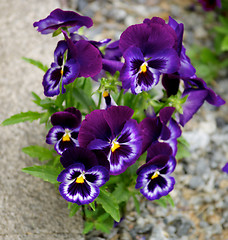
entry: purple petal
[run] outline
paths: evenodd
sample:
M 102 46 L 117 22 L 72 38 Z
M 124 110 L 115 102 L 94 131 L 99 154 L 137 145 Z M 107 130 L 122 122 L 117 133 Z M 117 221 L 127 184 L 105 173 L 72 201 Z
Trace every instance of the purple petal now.
M 62 155 L 65 150 L 71 148 L 78 146 L 79 146 L 78 142 L 77 140 L 73 140 L 71 137 L 69 141 L 63 141 L 62 139 L 55 144 L 54 148 L 57 152 L 58 154 Z
M 102 64 L 103 64 L 102 66 L 104 70 L 112 74 L 113 76 L 116 72 L 117 71 L 121 71 L 122 67 L 123 67 L 123 63 L 119 61 L 114 60 L 102 59 Z
M 202 6 L 205 11 L 209 11 L 213 10 L 217 7 L 221 8 L 221 0 L 198 0 L 200 4 L 201 2 Z
M 131 118 L 134 112 L 132 109 L 126 106 L 112 106 L 105 111 L 104 112 L 104 118 L 108 124 L 112 132 L 115 137 L 118 135 L 123 128 L 124 124 Z
M 83 121 L 80 129 L 78 138 L 80 146 L 83 147 L 87 147 L 90 142 L 95 139 L 100 139 L 106 142 L 109 142 L 112 134 L 111 135 L 111 130 L 105 119 L 103 115 L 105 110 L 95 110 L 90 113 L 91 114 L 86 115 L 85 119 Z
M 68 108 L 61 112 L 57 112 L 52 115 L 51 118 L 51 122 L 53 126 L 62 126 L 63 128 L 67 128 L 71 130 L 75 129 L 80 127 L 81 123 L 81 115 L 80 111 L 76 109 Z
M 61 139 L 65 133 L 65 129 L 63 127 L 59 126 L 55 126 L 51 128 L 48 133 L 46 137 L 46 143 L 48 144 L 52 144 L 52 145 L 57 143 L 60 139 L 61 141 Z
M 162 142 L 163 143 L 158 142 L 154 144 L 153 144 L 148 148 L 147 153 L 147 157 L 146 161 L 148 162 L 154 158 L 160 155 L 166 155 L 171 156 L 172 154 L 172 149 L 168 143 Z
M 157 69 L 159 72 L 164 73 L 172 73 L 177 72 L 180 66 L 180 60 L 178 56 L 176 51 L 173 49 L 166 49 L 164 50 L 158 52 L 158 50 L 155 54 L 151 55 L 152 59 L 148 61 L 148 66 L 154 69 Z
M 93 184 L 94 184 L 99 187 L 103 186 L 109 179 L 109 173 L 106 168 L 105 168 L 101 166 L 95 166 L 88 170 L 85 175 L 87 181 Z
M 115 175 L 120 174 L 126 170 L 130 165 L 134 164 L 141 154 L 141 149 L 142 141 L 139 129 L 136 120 L 130 119 L 132 120 L 127 121 L 117 140 L 117 141 L 120 145 L 120 147 L 113 152 L 111 152 L 110 159 L 110 174 Z
M 44 88 L 44 95 L 48 97 L 51 97 L 59 94 L 60 92 L 60 88 L 59 88 L 61 77 L 61 67 L 57 66 L 57 64 L 53 63 L 51 67 L 51 68 L 48 69 L 43 78 L 43 80 L 42 84 Z
M 62 40 L 60 41 L 59 41 L 56 48 L 54 52 L 54 59 L 55 63 L 59 65 L 60 66 L 64 65 L 63 64 L 64 55 L 67 49 L 67 46 L 66 41 Z
M 43 34 L 47 34 L 52 33 L 60 27 L 75 26 L 80 27 L 85 26 L 89 28 L 93 25 L 92 19 L 88 17 L 79 15 L 75 12 L 71 11 L 64 11 L 60 9 L 56 9 L 49 14 L 46 18 L 34 23 L 33 25 L 34 27 L 38 27 L 37 30 Z
M 167 93 L 167 96 L 170 97 L 172 95 L 176 95 L 179 89 L 180 80 L 180 76 L 177 74 L 163 74 L 162 80 L 162 84 L 164 87 Z
M 86 170 L 91 168 L 94 166 L 98 165 L 98 162 L 95 153 L 87 149 L 79 147 L 73 147 L 75 148 L 70 148 L 63 152 L 62 156 L 60 159 L 60 161 L 64 168 L 66 168 L 72 165 L 72 164 L 79 163 L 84 165 Z
M 161 109 L 159 113 L 159 117 L 161 121 L 161 123 L 166 125 L 171 118 L 173 113 L 174 113 L 175 109 L 174 107 L 163 107 L 165 108 Z
M 228 174 L 228 163 L 226 163 L 222 169 L 222 171 L 223 171 Z
M 176 164 L 176 159 L 172 156 L 170 156 L 169 160 L 168 160 L 166 165 L 159 171 L 161 173 L 159 174 L 165 175 L 170 174 L 175 170 Z
M 76 163 L 65 169 L 58 175 L 57 180 L 59 182 L 71 183 L 72 181 L 73 180 L 79 176 L 85 169 L 84 165 L 81 163 Z
M 208 91 L 206 90 L 188 90 L 190 91 L 185 91 L 186 96 L 188 93 L 189 95 L 186 101 L 183 105 L 183 114 L 179 114 L 179 123 L 183 126 L 189 121 L 202 105 L 203 104 L 206 97 L 208 95 Z

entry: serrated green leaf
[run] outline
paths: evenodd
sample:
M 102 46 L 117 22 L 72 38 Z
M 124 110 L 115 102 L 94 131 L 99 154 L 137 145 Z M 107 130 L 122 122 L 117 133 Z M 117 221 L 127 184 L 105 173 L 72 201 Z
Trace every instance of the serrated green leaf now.
M 80 208 L 82 206 L 75 204 L 77 203 L 74 203 L 69 206 L 70 208 L 69 217 L 73 217 Z
M 22 148 L 22 151 L 26 154 L 30 156 L 30 157 L 37 158 L 41 161 L 49 160 L 53 158 L 53 155 L 52 151 L 47 148 L 40 146 L 36 145 L 32 145 L 27 147 Z
M 119 204 L 118 206 L 117 201 L 111 194 L 106 191 L 102 189 L 100 189 L 100 193 L 97 199 L 96 200 L 97 203 L 101 204 L 104 210 L 111 215 L 113 219 L 117 222 L 121 221 L 120 220 Z
M 114 192 L 111 194 L 114 196 L 118 203 L 124 202 L 128 200 L 130 196 L 130 194 L 127 188 L 127 186 L 125 186 L 123 182 L 121 182 L 117 185 L 116 186 Z
M 26 112 L 22 112 L 18 114 L 16 114 L 12 116 L 7 119 L 6 119 L 0 124 L 4 126 L 9 125 L 16 124 L 22 122 L 29 121 L 31 122 L 40 118 L 44 114 L 42 113 L 30 111 Z
M 224 51 L 228 51 L 228 35 L 226 35 L 223 40 L 221 46 L 221 50 Z
M 49 182 L 53 184 L 54 184 L 58 183 L 57 178 L 61 170 L 62 169 L 57 169 L 51 166 L 43 165 L 41 166 L 35 165 L 30 167 L 24 168 L 21 170 L 26 173 L 27 173 L 36 177 L 38 177 L 44 180 L 45 181 Z
M 37 67 L 45 72 L 48 70 L 48 66 L 41 64 L 43 63 L 37 60 L 32 59 L 30 58 L 22 57 L 22 59 L 31 64 Z
M 158 203 L 160 205 L 165 208 L 166 208 L 168 203 L 173 207 L 175 206 L 174 202 L 170 195 L 169 194 L 165 196 L 164 196 L 157 200 L 154 200 L 154 202 Z
M 83 234 L 86 234 L 93 230 L 94 226 L 94 223 L 90 222 L 85 221 L 87 222 L 84 223 L 84 227 Z

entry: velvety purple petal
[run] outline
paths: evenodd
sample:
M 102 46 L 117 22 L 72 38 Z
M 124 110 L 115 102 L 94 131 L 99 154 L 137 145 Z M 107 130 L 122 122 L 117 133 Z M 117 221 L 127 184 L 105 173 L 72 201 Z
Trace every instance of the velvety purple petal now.
M 123 172 L 131 165 L 134 164 L 141 154 L 142 139 L 140 133 L 136 120 L 130 119 L 132 120 L 127 121 L 124 127 L 116 141 L 119 143 L 120 147 L 118 148 L 113 152 L 111 152 L 110 159 L 110 174 L 113 175 L 121 174 Z
M 152 117 L 147 117 L 141 121 L 139 125 L 140 128 L 142 133 L 143 139 L 142 149 L 142 153 L 144 153 L 151 144 L 152 142 L 157 141 L 161 133 L 162 128 L 162 124 L 161 123 L 157 117 L 151 118 Z
M 103 166 L 109 173 L 110 169 L 110 164 L 107 158 L 107 156 L 103 151 L 99 150 L 92 150 L 93 153 L 95 153 L 98 163 L 98 165 Z
M 171 118 L 173 113 L 174 113 L 175 109 L 174 107 L 164 107 L 164 108 L 160 110 L 159 115 L 159 116 L 161 123 L 166 125 Z
M 134 46 L 140 48 L 144 56 L 149 57 L 154 53 L 163 49 L 170 48 L 174 46 L 176 40 L 174 37 L 173 31 L 175 33 L 173 29 L 169 26 L 164 25 L 156 23 L 146 24 L 147 23 L 143 23 L 141 24 L 133 25 L 129 27 L 121 34 L 120 39 L 119 46 L 121 51 L 124 53 L 129 47 Z M 170 28 L 167 32 L 167 26 Z
M 147 157 L 146 161 L 148 162 L 154 158 L 160 155 L 166 155 L 171 156 L 172 154 L 172 150 L 171 146 L 167 143 L 163 142 L 158 142 L 154 144 L 153 144 L 148 148 L 147 153 Z
M 60 139 L 61 141 L 61 139 L 65 133 L 65 129 L 63 127 L 59 126 L 55 126 L 51 128 L 48 133 L 46 137 L 46 143 L 48 144 L 52 144 L 52 145 L 59 141 Z
M 140 193 L 149 200 L 155 200 L 167 195 L 167 194 L 173 190 L 175 182 L 175 180 L 173 177 L 169 176 L 158 176 L 158 177 L 154 179 L 154 181 L 152 180 L 145 186 L 141 189 L 140 188 Z
M 85 169 L 84 165 L 81 163 L 76 163 L 74 164 L 73 164 L 69 167 L 65 169 L 58 175 L 57 180 L 59 182 L 71 183 L 73 179 L 74 181 Z
M 190 59 L 186 54 L 186 50 L 183 45 L 182 48 L 180 58 L 180 68 L 178 72 L 181 78 L 190 77 L 194 76 L 196 72 L 196 70 L 192 65 Z
M 222 169 L 222 171 L 223 171 L 228 174 L 228 163 L 226 163 Z
M 106 47 L 105 52 L 104 58 L 106 59 L 120 61 L 122 56 L 122 53 L 119 48 L 119 40 L 117 41 L 115 41 L 111 43 Z
M 79 183 L 73 182 L 69 184 L 70 183 L 61 183 L 59 187 L 60 194 L 61 194 L 63 198 L 69 202 L 71 202 L 75 203 L 79 205 L 88 204 L 94 201 L 98 196 L 100 192 L 99 187 L 98 187 L 95 185 L 90 184 L 86 181 L 83 183 Z
M 64 65 L 63 64 L 64 55 L 67 49 L 67 45 L 66 41 L 62 40 L 60 41 L 59 41 L 56 48 L 54 52 L 54 59 L 55 63 L 59 65 L 60 66 Z
M 84 40 L 79 40 L 75 45 L 77 49 L 78 53 L 78 57 L 77 60 L 79 61 L 80 67 L 80 76 L 85 77 L 92 77 L 96 75 L 101 71 L 102 67 L 102 58 L 100 53 L 99 50 L 90 43 L 89 42 Z
M 172 95 L 176 95 L 179 89 L 180 80 L 180 76 L 177 74 L 163 74 L 162 79 L 162 84 L 164 87 L 167 93 L 167 96 L 170 97 Z
M 78 146 L 78 141 L 76 140 L 72 140 L 72 139 L 71 137 L 69 141 L 63 141 L 62 139 L 55 144 L 54 148 L 57 152 L 58 154 L 62 155 L 65 150 L 71 148 L 76 147 L 74 146 Z
M 198 0 L 200 4 L 201 2 L 202 6 L 205 11 L 209 11 L 213 10 L 217 7 L 221 8 L 221 0 Z
M 162 73 L 172 73 L 177 72 L 180 66 L 180 60 L 178 56 L 176 51 L 173 49 L 166 49 L 159 51 L 158 53 L 158 50 L 155 54 L 151 55 L 152 59 L 148 61 L 148 66 L 152 68 L 157 70 Z
M 208 91 L 206 90 L 188 90 L 190 91 L 185 91 L 186 94 L 190 94 L 189 95 L 186 101 L 183 105 L 183 114 L 179 114 L 179 123 L 183 126 L 189 121 L 202 105 L 204 102 L 204 101 L 208 94 Z
M 180 23 L 180 24 L 173 19 L 173 18 L 169 16 L 169 20 L 168 25 L 171 26 L 174 30 L 177 36 L 177 52 L 180 57 L 180 54 L 182 49 L 182 45 L 183 37 L 184 27 L 183 23 Z
M 141 171 L 143 172 L 147 172 L 149 168 L 150 169 L 154 169 L 158 170 L 161 169 L 165 167 L 168 161 L 170 156 L 168 155 L 162 154 L 158 154 L 160 155 L 157 155 L 151 159 L 150 160 L 147 156 L 147 162 L 144 164 L 139 168 L 138 169 L 136 173 L 139 175 L 140 173 L 141 175 Z M 167 151 L 169 150 L 165 149 L 166 152 L 169 152 Z M 157 145 L 156 143 L 155 145 Z
M 172 156 L 170 156 L 169 160 L 168 160 L 166 165 L 159 171 L 160 173 L 160 174 L 164 175 L 168 174 L 168 175 L 172 173 L 175 169 L 176 165 L 176 159 Z
M 74 107 L 70 107 L 65 109 L 64 108 L 64 112 L 68 112 L 74 115 L 78 122 L 77 126 L 79 126 L 81 123 L 82 119 L 82 115 L 80 111 Z
M 91 141 L 87 146 L 88 149 L 93 150 L 103 150 L 108 147 L 110 148 L 110 143 L 107 141 L 100 139 L 95 139 Z
M 99 187 L 103 186 L 109 179 L 109 173 L 106 168 L 105 168 L 101 166 L 94 166 L 86 172 L 85 176 L 87 181 L 93 184 L 94 184 Z
M 103 58 L 102 61 L 102 65 L 103 63 L 102 67 L 104 70 L 112 74 L 113 76 L 116 72 L 117 71 L 121 71 L 122 67 L 123 67 L 123 63 L 119 61 L 106 59 Z
M 80 72 L 80 67 L 79 63 L 74 60 L 75 59 L 69 59 L 71 60 L 67 60 L 65 64 L 63 69 L 62 84 L 62 92 L 65 92 L 64 86 L 72 82 L 79 76 Z
M 112 132 L 114 137 L 118 136 L 118 135 L 123 128 L 124 124 L 131 118 L 134 112 L 132 109 L 126 106 L 112 106 L 105 111 L 103 113 L 104 118 L 108 124 Z
M 75 109 L 75 112 L 71 112 L 66 109 L 65 111 L 59 112 L 54 113 L 51 117 L 51 122 L 53 126 L 61 126 L 64 128 L 66 128 L 72 130 L 80 127 L 81 123 L 81 115 L 79 110 Z
M 37 30 L 43 34 L 47 34 L 52 33 L 60 27 L 74 26 L 83 27 L 81 26 L 91 27 L 93 24 L 92 19 L 88 17 L 79 15 L 78 13 L 71 11 L 64 11 L 60 9 L 56 9 L 49 14 L 46 18 L 34 23 L 33 25 L 34 27 L 38 27 Z
M 89 42 L 93 45 L 97 47 L 98 48 L 99 48 L 108 44 L 111 40 L 112 39 L 102 39 L 104 40 L 96 41 L 90 40 Z
M 207 91 L 208 89 L 208 95 L 205 100 L 210 104 L 211 104 L 218 107 L 226 103 L 224 99 L 223 99 L 218 95 L 210 88 L 208 86 Z
M 83 121 L 80 129 L 78 138 L 80 146 L 83 147 L 87 147 L 90 142 L 95 139 L 100 139 L 109 142 L 112 134 L 110 128 L 105 119 L 103 115 L 105 110 L 95 110 L 90 113 L 91 114 L 86 115 L 85 119 Z
M 72 164 L 79 163 L 84 165 L 86 170 L 91 168 L 94 166 L 98 165 L 98 162 L 95 153 L 87 149 L 79 147 L 73 147 L 75 148 L 70 148 L 63 152 L 62 156 L 60 159 L 60 161 L 64 168 L 66 168 L 72 165 Z
M 48 97 L 51 97 L 59 94 L 60 92 L 60 88 L 61 72 L 61 67 L 57 66 L 57 64 L 52 64 L 52 67 L 48 69 L 43 78 L 43 80 L 42 84 L 44 88 L 44 95 Z

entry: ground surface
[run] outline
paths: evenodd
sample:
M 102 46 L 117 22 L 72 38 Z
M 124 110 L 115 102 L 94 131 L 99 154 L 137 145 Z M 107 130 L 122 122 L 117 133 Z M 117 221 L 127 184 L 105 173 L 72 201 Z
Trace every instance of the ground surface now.
M 198 4 L 195 11 L 187 11 L 194 1 L 190 0 L 183 1 L 177 0 L 129 0 L 123 1 L 119 0 L 111 1 L 102 0 L 98 1 L 84 0 L 46 0 L 35 1 L 11 0 L 0 2 L 1 34 L 0 38 L 1 56 L 0 62 L 1 66 L 0 91 L 1 106 L 0 111 L 0 121 L 13 114 L 23 111 L 34 110 L 34 103 L 32 105 L 30 92 L 35 91 L 42 96 L 42 89 L 41 82 L 43 73 L 39 70 L 21 60 L 22 56 L 34 58 L 48 64 L 52 61 L 53 49 L 57 40 L 46 36 L 42 36 L 34 30 L 31 23 L 48 15 L 50 11 L 57 7 L 76 9 L 82 13 L 93 18 L 94 26 L 90 33 L 91 38 L 98 40 L 107 37 L 117 39 L 122 31 L 129 25 L 139 23 L 146 17 L 159 16 L 167 20 L 169 15 L 185 25 L 185 46 L 190 47 L 193 43 L 205 46 L 210 46 L 211 40 L 208 30 L 210 28 L 205 21 L 206 15 Z M 171 193 L 176 205 L 174 208 L 169 207 L 165 209 L 151 202 L 141 200 L 141 216 L 137 215 L 131 203 L 129 204 L 128 215 L 124 221 L 108 235 L 104 235 L 94 232 L 88 235 L 86 239 L 99 240 L 105 239 L 144 240 L 228 240 L 228 176 L 221 172 L 221 168 L 228 160 L 228 104 L 218 109 L 206 104 L 186 127 L 184 135 L 190 143 L 191 156 L 179 162 L 174 174 L 176 181 L 175 190 Z M 39 144 L 44 141 L 45 131 L 38 123 L 34 122 L 1 128 L 1 139 L 0 152 L 1 158 L 0 187 L 0 239 L 8 240 L 21 239 L 35 240 L 42 239 L 49 240 L 56 239 L 79 240 L 84 238 L 81 234 L 83 221 L 78 214 L 75 218 L 68 218 L 67 206 L 53 186 L 38 179 L 21 172 L 21 168 L 35 164 L 39 164 L 37 160 L 30 159 L 21 152 L 21 148 L 31 144 Z M 213 88 L 228 102 L 228 75 L 226 71 Z

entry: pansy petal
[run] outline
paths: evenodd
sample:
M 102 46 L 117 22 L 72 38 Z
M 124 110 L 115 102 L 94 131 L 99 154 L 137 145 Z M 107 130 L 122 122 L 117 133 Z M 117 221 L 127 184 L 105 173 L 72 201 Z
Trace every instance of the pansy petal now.
M 166 177 L 160 176 L 150 181 L 146 186 L 141 189 L 140 190 L 141 194 L 149 200 L 153 200 L 161 198 L 163 196 L 165 196 L 174 189 L 175 180 L 173 177 L 169 176 L 164 176 Z
M 65 150 L 76 146 L 78 145 L 77 142 L 78 141 L 74 141 L 71 139 L 68 141 L 63 141 L 62 139 L 56 143 L 54 147 L 54 148 L 57 152 L 58 154 L 62 155 Z
M 102 166 L 95 166 L 93 167 L 87 171 L 85 175 L 86 181 L 90 182 L 90 183 L 94 184 L 99 187 L 103 186 L 109 179 L 109 173 L 106 168 L 105 168 Z
M 223 171 L 228 174 L 228 162 L 227 162 L 222 169 L 222 171 Z
M 75 203 L 79 205 L 88 204 L 94 201 L 98 196 L 100 191 L 99 189 L 100 188 L 95 185 L 91 185 L 89 184 L 85 181 L 84 183 L 79 183 L 73 182 L 69 184 L 67 183 L 61 183 L 59 187 L 59 189 L 60 193 L 64 199 L 65 199 L 69 202 L 71 202 Z
M 43 78 L 43 80 L 42 84 L 44 88 L 44 95 L 48 97 L 51 97 L 59 94 L 60 92 L 60 88 L 59 88 L 61 77 L 61 67 L 57 66 L 56 64 L 52 64 L 52 67 L 48 69 Z
M 98 163 L 96 156 L 93 152 L 87 149 L 79 147 L 72 147 L 74 148 L 70 148 L 63 152 L 62 156 L 60 159 L 60 161 L 64 168 L 66 168 L 72 165 L 72 164 L 79 163 L 84 164 L 85 168 L 85 169 L 89 169 L 92 167 L 97 165 Z
M 162 84 L 166 91 L 168 97 L 170 97 L 172 95 L 176 95 L 179 89 L 180 81 L 180 76 L 177 74 L 163 74 L 162 79 Z
M 148 148 L 147 152 L 147 156 L 146 160 L 147 162 L 154 158 L 155 157 L 161 155 L 168 155 L 168 156 L 172 155 L 172 149 L 170 145 L 168 143 L 164 142 L 158 142 L 153 144 Z
M 76 178 L 82 173 L 85 169 L 84 165 L 81 163 L 75 163 L 73 164 L 69 167 L 65 169 L 58 175 L 57 180 L 59 182 L 71 183 Z
M 105 119 L 103 115 L 105 110 L 94 110 L 89 115 L 88 113 L 82 123 L 79 133 L 78 139 L 81 147 L 87 147 L 90 142 L 95 139 L 100 139 L 105 141 L 109 143 L 111 135 L 111 130 Z
M 167 160 L 167 164 L 163 167 L 165 168 L 162 168 L 159 172 L 161 173 L 159 174 L 165 175 L 169 175 L 175 170 L 176 164 L 176 159 L 172 156 L 170 156 L 168 162 Z
M 63 64 L 64 55 L 67 49 L 67 46 L 66 41 L 62 40 L 60 41 L 59 41 L 56 48 L 54 52 L 54 59 L 55 63 L 59 65 L 60 66 L 64 65 Z
M 126 106 L 112 106 L 105 111 L 104 112 L 104 117 L 107 122 L 109 126 L 112 131 L 114 137 L 116 137 L 121 131 L 124 125 L 132 116 L 134 112 L 132 109 Z
M 202 105 L 204 102 L 208 94 L 208 91 L 206 90 L 188 90 L 190 91 L 185 91 L 186 96 L 188 93 L 188 97 L 186 101 L 183 105 L 183 114 L 179 114 L 179 123 L 183 126 L 189 121 Z
M 53 126 L 61 126 L 64 128 L 72 129 L 72 130 L 79 127 L 81 123 L 81 116 L 80 111 L 75 109 L 75 112 L 71 112 L 66 109 L 66 110 L 59 112 L 54 113 L 51 117 L 51 122 Z
M 180 66 L 180 60 L 178 56 L 176 51 L 173 49 L 164 49 L 164 50 L 157 52 L 151 56 L 151 60 L 148 61 L 148 66 L 154 69 L 160 70 L 159 71 L 159 72 L 164 73 L 172 73 L 177 72 Z
M 73 11 L 64 11 L 60 9 L 56 9 L 49 14 L 46 18 L 34 23 L 33 25 L 34 27 L 38 27 L 37 30 L 43 34 L 47 34 L 52 33 L 60 27 L 74 26 L 83 27 L 81 26 L 91 27 L 93 24 L 92 19 L 86 16 L 82 16 L 77 13 Z
M 55 126 L 51 128 L 48 133 L 46 137 L 46 143 L 50 144 L 54 144 L 60 140 L 61 140 L 61 139 L 65 133 L 65 131 L 63 127 L 59 126 Z

